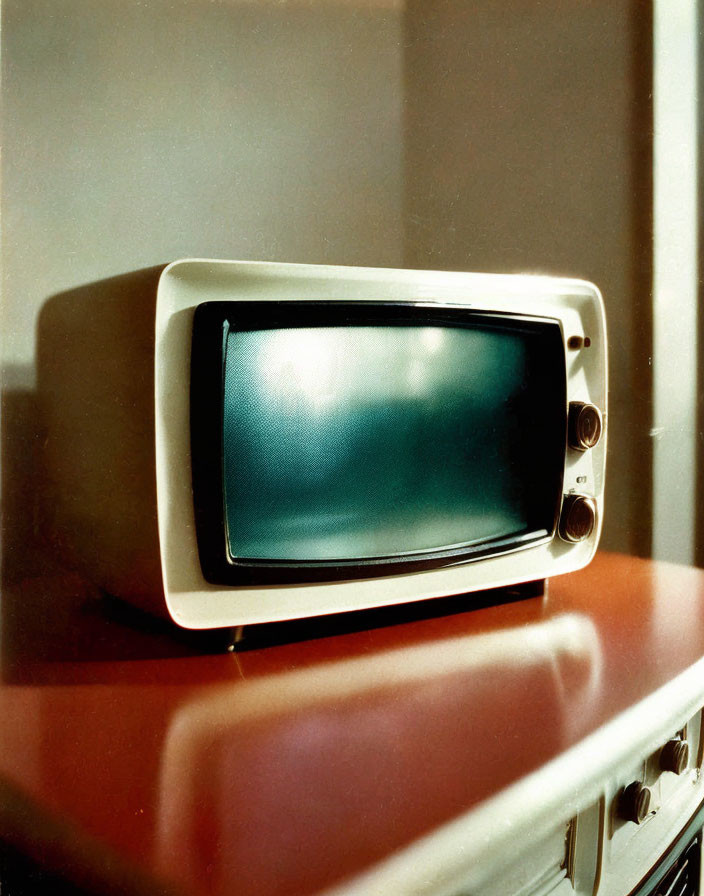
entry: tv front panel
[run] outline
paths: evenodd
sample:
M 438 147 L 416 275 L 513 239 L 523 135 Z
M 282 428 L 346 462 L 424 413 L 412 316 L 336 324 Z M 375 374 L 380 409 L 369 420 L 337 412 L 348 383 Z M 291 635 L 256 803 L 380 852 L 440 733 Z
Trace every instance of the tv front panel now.
M 172 263 L 160 277 L 157 299 L 155 358 L 156 475 L 160 550 L 166 607 L 177 624 L 192 628 L 240 625 L 354 610 L 514 584 L 577 569 L 593 556 L 601 529 L 606 433 L 606 338 L 602 303 L 597 288 L 582 281 L 551 278 L 234 262 L 188 260 Z

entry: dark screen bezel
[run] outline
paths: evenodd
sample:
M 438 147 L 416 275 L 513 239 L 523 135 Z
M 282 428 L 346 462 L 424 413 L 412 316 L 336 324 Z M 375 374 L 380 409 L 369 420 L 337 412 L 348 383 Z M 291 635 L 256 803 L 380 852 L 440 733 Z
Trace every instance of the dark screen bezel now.
M 201 568 L 207 582 L 219 585 L 257 585 L 331 582 L 349 579 L 378 577 L 446 567 L 535 545 L 548 539 L 555 533 L 562 493 L 567 423 L 567 387 L 564 342 L 559 320 L 425 303 L 327 301 L 219 301 L 202 303 L 195 310 L 192 330 L 190 409 L 192 478 L 196 532 Z M 540 372 L 551 384 L 545 399 L 552 404 L 551 424 L 554 428 L 553 460 L 541 456 L 540 463 L 547 465 L 552 501 L 546 500 L 540 522 L 525 532 L 457 548 L 415 552 L 404 557 L 308 561 L 233 559 L 229 555 L 224 497 L 223 460 L 224 355 L 227 334 L 232 327 L 239 331 L 287 328 L 386 325 L 422 326 L 477 326 L 536 334 L 544 341 L 539 356 L 544 369 Z M 553 508 L 549 520 L 548 505 Z

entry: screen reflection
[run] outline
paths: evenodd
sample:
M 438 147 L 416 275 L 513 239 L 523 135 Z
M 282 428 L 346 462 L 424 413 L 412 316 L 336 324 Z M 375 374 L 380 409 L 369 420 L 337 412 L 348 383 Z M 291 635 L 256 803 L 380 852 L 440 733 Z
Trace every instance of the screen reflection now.
M 268 560 L 344 560 L 397 556 L 488 541 L 528 530 L 532 506 L 523 486 L 525 460 L 522 422 L 539 416 L 534 355 L 538 348 L 537 334 L 488 327 L 412 326 L 348 326 L 230 332 L 226 346 L 224 396 L 224 476 L 229 549 L 232 557 Z
M 203 869 L 208 869 L 207 892 L 224 894 L 236 879 L 238 893 L 312 893 L 329 886 L 461 816 L 486 798 L 540 765 L 570 738 L 570 718 L 586 719 L 598 709 L 602 659 L 596 628 L 587 617 L 572 612 L 541 622 L 490 633 L 449 638 L 230 685 L 184 706 L 173 718 L 168 731 L 161 772 L 157 842 L 159 863 L 168 871 L 177 852 L 181 872 L 204 888 Z

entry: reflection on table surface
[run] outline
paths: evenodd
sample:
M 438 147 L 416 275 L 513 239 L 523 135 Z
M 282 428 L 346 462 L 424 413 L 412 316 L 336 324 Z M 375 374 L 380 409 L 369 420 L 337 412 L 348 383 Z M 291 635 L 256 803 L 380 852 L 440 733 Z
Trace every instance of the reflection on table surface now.
M 265 677 L 225 687 L 186 703 L 171 719 L 163 752 L 156 860 L 165 872 L 174 867 L 174 856 L 190 890 L 199 887 L 205 862 L 212 891 L 226 893 L 229 880 L 237 879 L 239 893 L 312 892 L 384 856 L 459 813 L 508 783 L 526 748 L 540 763 L 563 745 L 569 711 L 588 716 L 599 687 L 600 643 L 590 620 L 578 614 L 562 614 L 552 619 L 494 633 L 460 636 Z M 535 736 L 536 716 L 541 720 L 539 740 Z
M 310 639 L 269 645 L 261 638 L 230 652 L 212 652 L 213 641 L 183 641 L 157 626 L 107 606 L 74 578 L 28 583 L 5 606 L 3 650 L 5 684 L 0 689 L 0 714 L 11 721 L 0 732 L 0 780 L 18 794 L 22 810 L 6 816 L 4 836 L 40 861 L 55 861 L 73 878 L 110 867 L 127 868 L 188 893 L 225 893 L 236 878 L 239 893 L 314 893 L 362 870 L 478 805 L 554 758 L 704 655 L 704 572 L 613 555 L 600 555 L 587 570 L 551 581 L 546 595 L 473 610 L 471 596 L 428 605 L 424 612 L 386 613 L 377 627 L 354 630 L 354 619 L 335 624 L 310 623 Z M 62 821 L 50 858 L 40 838 L 16 820 L 34 814 Z

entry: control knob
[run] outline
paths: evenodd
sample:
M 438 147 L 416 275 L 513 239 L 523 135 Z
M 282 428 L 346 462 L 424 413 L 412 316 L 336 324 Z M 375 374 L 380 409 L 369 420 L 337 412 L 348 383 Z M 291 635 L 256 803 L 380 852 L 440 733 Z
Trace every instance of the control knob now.
M 650 790 L 639 781 L 635 781 L 625 788 L 620 797 L 618 805 L 618 813 L 621 818 L 625 820 L 640 824 L 644 821 L 648 814 L 650 806 L 651 796 Z
M 675 738 L 669 741 L 663 748 L 660 755 L 660 766 L 663 771 L 671 771 L 680 776 L 686 770 L 689 759 L 689 746 L 686 740 L 682 740 Z
M 582 495 L 565 495 L 560 518 L 558 531 L 561 538 L 565 541 L 572 543 L 576 543 L 584 540 L 590 536 L 596 523 L 596 505 L 592 498 Z
M 600 410 L 593 404 L 581 402 L 570 402 L 568 414 L 568 443 L 570 447 L 579 451 L 585 451 L 595 447 L 599 441 L 602 433 L 602 418 Z

